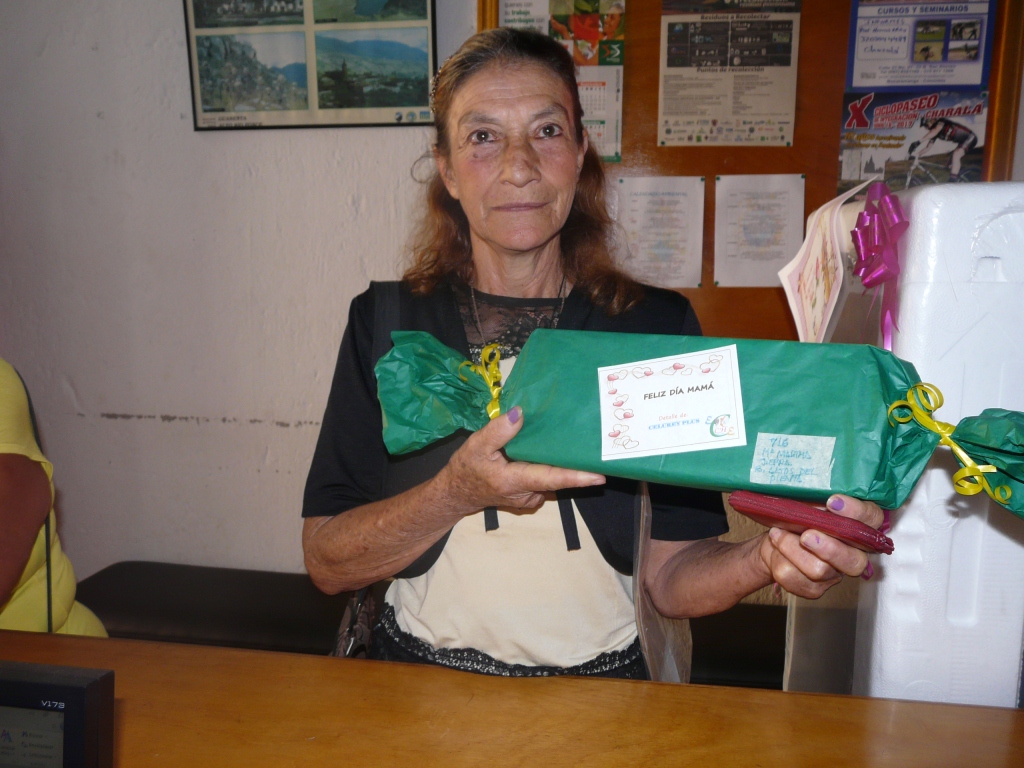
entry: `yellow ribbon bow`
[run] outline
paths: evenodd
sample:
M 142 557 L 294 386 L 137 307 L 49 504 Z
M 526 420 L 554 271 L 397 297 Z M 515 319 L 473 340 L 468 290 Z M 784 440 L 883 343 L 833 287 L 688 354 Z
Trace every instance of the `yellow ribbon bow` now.
M 956 491 L 962 495 L 973 496 L 983 491 L 991 498 L 1001 504 L 1006 505 L 1013 491 L 1006 485 L 997 486 L 994 491 L 984 475 L 997 472 L 997 467 L 990 465 L 979 465 L 950 437 L 955 429 L 954 425 L 934 420 L 930 414 L 942 406 L 944 399 L 938 388 L 930 384 L 920 383 L 915 385 L 908 391 L 906 400 L 897 401 L 890 406 L 887 414 L 890 422 L 907 423 L 914 419 L 923 427 L 940 435 L 939 443 L 950 448 L 963 467 L 953 475 L 953 481 Z M 893 413 L 898 409 L 909 409 L 909 414 Z
M 464 381 L 469 381 L 461 372 L 462 366 L 467 366 L 484 379 L 490 391 L 492 398 L 486 408 L 489 418 L 493 419 L 500 415 L 501 374 L 499 368 L 500 352 L 498 343 L 485 346 L 481 352 L 481 361 L 478 365 L 466 360 L 459 365 L 459 377 Z

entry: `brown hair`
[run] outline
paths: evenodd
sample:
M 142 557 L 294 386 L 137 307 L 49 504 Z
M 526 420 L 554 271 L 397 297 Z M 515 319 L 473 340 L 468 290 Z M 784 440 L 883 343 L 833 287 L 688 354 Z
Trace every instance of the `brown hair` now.
M 605 192 L 605 173 L 600 159 L 592 143 L 586 152 L 573 203 L 560 235 L 562 266 L 567 279 L 587 293 L 593 303 L 612 315 L 628 310 L 642 298 L 642 286 L 615 267 L 612 255 L 612 222 L 607 212 Z M 450 158 L 449 114 L 456 91 L 474 74 L 493 64 L 538 64 L 547 68 L 565 84 L 572 98 L 575 139 L 580 142 L 583 134 L 582 111 L 572 57 L 560 43 L 538 32 L 501 28 L 480 33 L 469 39 L 441 68 L 435 78 L 432 99 L 436 127 L 435 154 Z M 459 202 L 450 196 L 435 167 L 426 182 L 426 208 L 415 234 L 411 265 L 402 277 L 416 294 L 428 294 L 446 277 L 453 275 L 467 282 L 471 279 L 473 270 L 469 224 Z

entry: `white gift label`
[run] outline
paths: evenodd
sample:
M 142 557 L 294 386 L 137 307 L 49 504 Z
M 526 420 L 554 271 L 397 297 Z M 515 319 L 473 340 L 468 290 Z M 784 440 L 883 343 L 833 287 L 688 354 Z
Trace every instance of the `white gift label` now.
M 758 433 L 749 478 L 751 483 L 825 489 L 830 489 L 835 437 Z
M 735 344 L 704 351 L 598 368 L 599 395 L 601 406 L 602 460 L 608 460 L 706 450 L 746 445 L 746 440 L 739 371 Z

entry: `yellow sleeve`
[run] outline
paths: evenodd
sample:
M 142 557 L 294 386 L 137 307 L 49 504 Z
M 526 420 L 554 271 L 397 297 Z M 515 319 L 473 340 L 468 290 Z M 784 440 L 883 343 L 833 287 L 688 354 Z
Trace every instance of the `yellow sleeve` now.
M 40 463 L 52 481 L 52 466 L 42 453 L 34 437 L 26 392 L 17 373 L 9 363 L 0 358 L 0 453 L 20 454 Z

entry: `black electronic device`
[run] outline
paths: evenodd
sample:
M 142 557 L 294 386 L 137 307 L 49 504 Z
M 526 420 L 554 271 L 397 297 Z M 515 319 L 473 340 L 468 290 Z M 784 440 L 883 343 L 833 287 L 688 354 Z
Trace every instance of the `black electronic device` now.
M 0 661 L 0 768 L 110 768 L 113 764 L 114 671 L 4 661 Z

